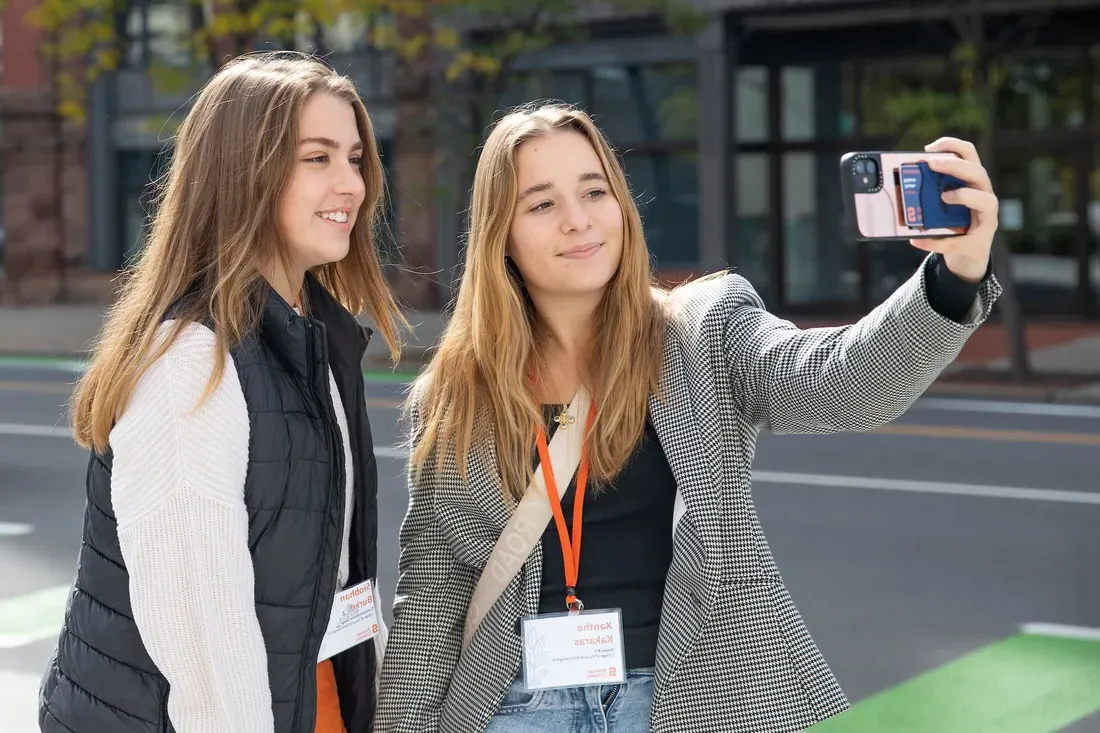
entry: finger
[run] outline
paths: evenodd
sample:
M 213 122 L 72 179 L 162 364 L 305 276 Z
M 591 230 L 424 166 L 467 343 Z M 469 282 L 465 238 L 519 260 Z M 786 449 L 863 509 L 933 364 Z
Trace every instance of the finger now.
M 943 252 L 947 250 L 949 243 L 946 238 L 924 238 L 922 239 L 910 239 L 909 241 L 912 246 L 927 252 Z
M 946 203 L 963 205 L 975 212 L 992 217 L 996 217 L 999 209 L 999 201 L 993 193 L 972 188 L 962 188 L 942 193 L 942 200 Z
M 992 188 L 991 182 L 987 172 L 981 165 L 964 159 L 943 157 L 945 158 L 931 158 L 926 162 L 933 171 L 953 176 L 962 180 L 971 186 L 982 191 L 991 192 Z
M 925 150 L 931 152 L 951 152 L 970 162 L 975 163 L 980 165 L 980 160 L 976 148 L 971 142 L 952 137 L 944 136 L 925 146 Z

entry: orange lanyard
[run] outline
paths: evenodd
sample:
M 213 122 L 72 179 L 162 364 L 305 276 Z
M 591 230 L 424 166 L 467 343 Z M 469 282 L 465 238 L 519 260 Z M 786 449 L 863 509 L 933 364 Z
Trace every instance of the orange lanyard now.
M 583 503 L 587 481 L 589 464 L 586 451 L 582 448 L 582 455 L 578 470 L 573 514 L 572 533 L 567 529 L 549 453 L 545 431 L 540 424 L 537 434 L 537 445 L 548 496 L 557 526 L 564 561 L 566 602 L 567 608 L 574 611 L 584 610 L 583 604 L 577 597 L 576 585 L 578 581 L 582 532 Z M 585 431 L 586 439 L 596 415 L 596 408 L 594 400 L 590 405 Z M 570 429 L 563 425 L 558 430 Z

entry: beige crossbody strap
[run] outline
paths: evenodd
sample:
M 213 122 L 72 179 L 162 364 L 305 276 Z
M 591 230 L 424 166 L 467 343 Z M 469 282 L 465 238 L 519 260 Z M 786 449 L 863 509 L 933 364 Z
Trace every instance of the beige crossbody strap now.
M 545 481 L 540 466 L 535 470 L 531 483 L 502 532 L 490 555 L 473 594 L 468 610 L 462 647 L 468 645 L 480 623 L 503 591 L 520 570 L 532 550 L 540 539 L 553 515 L 548 499 Z M 560 497 L 566 491 L 579 464 L 585 428 L 591 401 L 587 390 L 582 386 L 568 408 L 568 414 L 575 419 L 572 423 L 555 431 L 548 448 L 554 475 L 558 477 L 569 476 L 570 480 L 557 482 Z

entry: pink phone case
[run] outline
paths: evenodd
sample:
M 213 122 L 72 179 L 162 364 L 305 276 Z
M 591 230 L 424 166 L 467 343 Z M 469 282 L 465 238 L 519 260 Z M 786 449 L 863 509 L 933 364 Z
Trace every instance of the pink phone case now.
M 956 157 L 951 153 L 904 152 L 859 152 L 846 154 L 841 161 L 841 178 L 848 211 L 850 233 L 855 239 L 866 240 L 889 239 L 907 239 L 950 236 L 955 236 L 966 233 L 965 229 L 936 228 L 932 229 L 917 229 L 905 225 L 895 174 L 901 165 L 939 157 Z M 873 158 L 878 164 L 881 186 L 876 192 L 864 192 L 856 190 L 851 181 L 853 161 L 861 158 Z

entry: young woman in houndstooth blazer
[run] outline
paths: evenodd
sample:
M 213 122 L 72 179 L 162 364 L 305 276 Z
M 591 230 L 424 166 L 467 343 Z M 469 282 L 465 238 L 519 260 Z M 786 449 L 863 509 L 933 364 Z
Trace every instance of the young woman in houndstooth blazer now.
M 850 707 L 791 600 L 757 519 L 750 490 L 750 470 L 758 431 L 819 433 L 871 430 L 903 414 L 958 353 L 970 334 L 985 320 L 1000 290 L 988 267 L 997 219 L 997 200 L 972 144 L 945 137 L 927 148 L 958 155 L 937 168 L 970 184 L 948 197 L 972 209 L 972 227 L 966 236 L 912 242 L 931 253 L 913 277 L 854 326 L 802 330 L 769 314 L 751 285 L 737 274 L 720 273 L 668 291 L 654 285 L 639 215 L 616 155 L 585 113 L 566 106 L 528 106 L 500 119 L 484 145 L 475 176 L 465 274 L 442 343 L 410 394 L 410 506 L 400 532 L 400 572 L 376 718 L 379 733 L 667 732 L 782 733 L 800 731 Z M 537 466 L 536 433 L 560 424 L 583 428 L 584 414 L 553 418 L 583 384 L 598 407 L 585 445 L 590 464 L 576 592 L 587 608 L 620 608 L 627 674 L 622 684 L 524 692 L 520 618 L 565 610 L 564 555 L 555 520 L 464 645 L 467 608 L 488 557 Z M 564 517 L 571 517 L 576 480 L 561 499 Z

